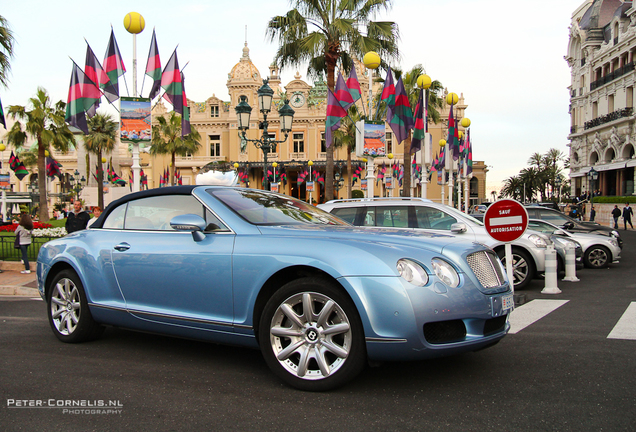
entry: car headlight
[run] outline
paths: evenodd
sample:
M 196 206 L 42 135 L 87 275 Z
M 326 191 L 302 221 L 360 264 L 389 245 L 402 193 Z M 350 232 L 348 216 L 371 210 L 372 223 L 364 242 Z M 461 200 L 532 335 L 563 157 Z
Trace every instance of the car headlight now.
M 617 231 L 613 230 L 612 232 L 611 230 L 611 235 L 616 238 L 619 238 L 620 237 L 620 233 Z
M 553 238 L 552 236 L 552 241 L 561 247 L 565 249 L 565 248 L 570 247 L 576 249 L 578 245 L 580 247 L 578 243 L 566 238 L 555 236 Z
M 447 262 L 441 259 L 437 258 L 433 258 L 431 261 L 432 267 L 437 277 L 445 284 L 452 288 L 458 287 L 459 283 L 459 276 L 454 267 Z
M 611 237 L 607 240 L 615 247 L 618 248 L 619 246 L 618 247 L 618 242 L 615 238 Z
M 546 248 L 548 244 L 551 244 L 551 241 L 548 239 L 543 237 L 536 234 L 532 234 L 527 238 L 531 241 L 538 247 L 541 248 Z
M 419 264 L 411 260 L 405 259 L 400 259 L 397 263 L 397 268 L 398 272 L 403 279 L 412 284 L 418 286 L 423 286 L 427 284 L 429 279 L 428 275 L 425 269 Z

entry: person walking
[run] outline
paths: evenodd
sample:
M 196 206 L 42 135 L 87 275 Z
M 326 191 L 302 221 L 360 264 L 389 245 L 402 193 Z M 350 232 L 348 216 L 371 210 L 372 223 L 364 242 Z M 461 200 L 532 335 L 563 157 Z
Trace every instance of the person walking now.
M 75 200 L 73 206 L 73 212 L 68 213 L 67 219 L 65 225 L 66 230 L 68 234 L 81 230 L 86 229 L 90 217 L 88 213 L 82 209 L 82 205 L 80 200 Z
M 614 227 L 615 229 L 619 229 L 618 226 L 618 220 L 621 215 L 621 212 L 617 205 L 615 205 L 615 206 L 611 213 L 613 217 L 614 221 Z
M 594 222 L 595 221 L 595 217 L 596 213 L 594 206 L 591 207 L 590 216 L 590 222 Z
M 630 206 L 627 202 L 623 210 L 622 214 L 624 221 L 625 230 L 627 230 L 627 224 L 629 223 L 630 226 L 633 230 L 633 224 L 632 226 L 631 218 L 633 214 L 632 208 Z
M 31 235 L 33 228 L 33 221 L 28 213 L 22 213 L 19 224 L 15 231 L 15 235 L 19 240 L 19 245 L 21 250 L 22 258 L 25 268 L 21 273 L 26 274 L 31 273 L 28 259 L 28 255 L 27 250 L 32 241 Z

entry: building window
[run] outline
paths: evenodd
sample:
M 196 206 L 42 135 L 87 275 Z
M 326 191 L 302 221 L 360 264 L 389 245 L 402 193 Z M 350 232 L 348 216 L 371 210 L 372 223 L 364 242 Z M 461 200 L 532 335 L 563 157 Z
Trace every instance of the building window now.
M 626 90 L 626 107 L 631 108 L 633 108 L 633 87 L 627 87 Z
M 221 146 L 220 135 L 211 135 L 209 136 L 210 144 L 210 156 L 212 157 L 216 157 L 221 156 Z
M 593 102 L 592 105 L 592 119 L 594 119 L 598 117 L 598 104 L 597 102 Z
M 610 95 L 609 97 L 608 95 L 608 113 L 612 113 L 614 110 L 614 95 Z
M 320 151 L 322 153 L 326 153 L 326 144 L 325 133 L 323 132 L 321 132 Z
M 294 133 L 293 136 L 293 152 L 296 153 L 304 153 L 304 134 L 302 133 Z
M 219 117 L 219 106 L 217 105 L 211 105 L 210 107 L 211 117 Z
M 393 136 L 392 132 L 386 132 L 386 154 L 393 153 Z

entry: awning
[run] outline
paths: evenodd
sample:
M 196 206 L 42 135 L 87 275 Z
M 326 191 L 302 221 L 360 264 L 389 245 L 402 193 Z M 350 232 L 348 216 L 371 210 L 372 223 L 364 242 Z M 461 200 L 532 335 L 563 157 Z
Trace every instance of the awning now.
M 618 169 L 622 169 L 626 167 L 626 163 L 627 162 L 623 161 L 621 162 L 617 162 L 609 164 L 594 166 L 595 170 L 600 171 L 605 171 Z
M 583 167 L 585 168 L 581 168 L 579 171 L 572 173 L 571 171 L 570 176 L 571 178 L 582 177 L 586 175 L 590 170 L 590 167 Z

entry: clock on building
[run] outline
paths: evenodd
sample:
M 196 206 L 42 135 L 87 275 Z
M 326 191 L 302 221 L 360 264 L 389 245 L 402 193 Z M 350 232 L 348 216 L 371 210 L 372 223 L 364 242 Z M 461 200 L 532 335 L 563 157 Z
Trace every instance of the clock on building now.
M 296 108 L 300 107 L 304 104 L 305 100 L 305 99 L 304 95 L 300 92 L 295 92 L 292 96 L 291 101 L 291 105 Z

